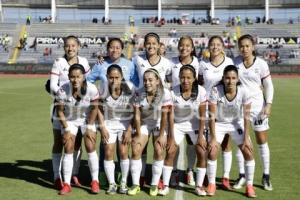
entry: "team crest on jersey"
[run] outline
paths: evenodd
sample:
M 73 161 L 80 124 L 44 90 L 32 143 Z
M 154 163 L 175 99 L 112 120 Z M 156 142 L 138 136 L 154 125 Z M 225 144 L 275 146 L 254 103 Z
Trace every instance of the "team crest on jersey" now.
M 255 68 L 255 73 L 258 74 L 259 74 L 259 69 L 257 68 Z

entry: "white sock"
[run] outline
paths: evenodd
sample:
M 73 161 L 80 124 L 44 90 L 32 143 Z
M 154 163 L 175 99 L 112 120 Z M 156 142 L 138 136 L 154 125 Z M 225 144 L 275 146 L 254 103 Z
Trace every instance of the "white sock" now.
M 64 182 L 69 184 L 70 185 L 71 178 L 73 165 L 73 153 L 69 154 L 64 153 L 66 154 L 64 154 L 63 163 L 63 172 Z
M 217 160 L 213 161 L 211 160 L 207 160 L 207 171 L 208 179 L 209 183 L 215 184 L 216 178 L 217 164 Z
M 78 175 L 79 173 L 80 164 L 81 160 L 82 151 L 79 149 L 78 151 L 74 151 L 73 155 L 74 163 L 72 173 L 72 175 Z
M 146 166 L 147 162 L 147 154 L 142 154 L 141 159 L 142 163 L 142 167 L 141 176 L 144 177 L 145 177 Z
M 161 161 L 155 160 L 154 159 L 152 166 L 152 178 L 151 185 L 153 185 L 157 186 L 159 182 L 160 176 L 161 178 L 162 171 L 164 160 L 159 160 Z
M 62 179 L 61 178 L 61 171 L 62 154 L 60 153 L 52 153 L 52 165 L 54 177 L 54 181 L 55 180 L 58 178 Z
M 245 174 L 245 164 L 244 157 L 240 149 L 238 148 L 236 153 L 237 163 L 238 161 L 239 174 Z
M 188 162 L 188 164 L 187 168 L 193 170 L 195 164 L 196 158 L 196 154 L 195 147 L 196 146 L 187 144 L 186 150 Z
M 114 184 L 115 182 L 115 164 L 113 160 L 104 160 L 104 168 L 109 184 Z
M 232 151 L 228 151 L 230 152 L 222 152 L 223 162 L 223 176 L 224 178 L 228 178 L 229 180 L 231 168 L 232 162 Z
M 247 185 L 253 185 L 253 181 L 255 168 L 255 161 L 253 160 L 249 161 L 245 161 L 245 169 L 246 173 L 245 173 Z
M 89 153 L 88 154 L 88 163 L 92 179 L 93 180 L 95 180 L 99 182 L 98 178 L 99 172 L 99 161 L 96 151 L 93 152 Z
M 133 160 L 131 159 L 130 169 L 132 178 L 132 184 L 135 185 L 140 185 L 139 182 L 140 177 L 142 168 L 142 163 L 141 159 L 135 160 Z
M 129 170 L 129 159 L 125 159 L 127 160 L 120 160 L 120 166 L 122 175 L 122 179 L 121 182 L 123 183 L 127 183 L 127 179 Z
M 198 168 L 197 166 L 196 171 L 196 186 L 201 187 L 203 186 L 203 182 L 206 174 L 206 168 Z
M 172 166 L 168 166 L 164 165 L 163 168 L 163 182 L 165 186 L 169 186 L 169 184 L 173 168 Z
M 270 175 L 270 152 L 269 148 L 268 143 L 264 143 L 266 144 L 257 145 L 259 146 L 259 150 L 260 156 L 263 166 L 263 173 L 268 175 L 269 173 Z

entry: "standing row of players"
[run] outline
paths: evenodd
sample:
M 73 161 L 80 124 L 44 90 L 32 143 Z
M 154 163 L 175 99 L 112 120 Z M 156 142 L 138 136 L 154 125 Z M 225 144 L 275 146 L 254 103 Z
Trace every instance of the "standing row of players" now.
M 54 143 L 52 153 L 53 167 L 55 186 L 60 190 L 59 194 L 65 194 L 71 192 L 71 178 L 75 185 L 80 185 L 78 178 L 78 171 L 81 153 L 80 149 L 81 139 L 77 133 L 81 132 L 84 137 L 92 179 L 91 188 L 92 193 L 99 193 L 99 162 L 95 147 L 96 141 L 96 132 L 95 121 L 99 125 L 104 151 L 99 151 L 104 157 L 103 168 L 110 184 L 107 193 L 112 194 L 117 191 L 114 174 L 115 166 L 113 160 L 116 142 L 118 146 L 122 177 L 119 192 L 134 195 L 140 191 L 140 180 L 145 174 L 145 165 L 142 161 L 143 153 L 150 135 L 153 135 L 154 155 L 152 166 L 152 177 L 150 191 L 150 195 L 167 195 L 169 191 L 169 184 L 177 149 L 184 136 L 188 135 L 190 146 L 190 155 L 188 166 L 192 171 L 197 156 L 196 181 L 195 192 L 199 195 L 214 195 L 216 191 L 215 181 L 217 164 L 216 160 L 218 148 L 222 143 L 224 166 L 222 184 L 225 189 L 230 189 L 229 176 L 232 158 L 230 145 L 228 138 L 230 134 L 241 150 L 237 152 L 240 174 L 234 188 L 238 189 L 246 184 L 246 195 L 251 198 L 256 196 L 253 186 L 254 165 L 253 152 L 248 130 L 250 120 L 254 129 L 262 160 L 264 173 L 262 179 L 265 190 L 273 190 L 270 181 L 270 155 L 267 142 L 268 118 L 270 114 L 273 95 L 273 87 L 268 66 L 265 62 L 254 54 L 255 48 L 253 38 L 249 35 L 242 36 L 239 40 L 239 47 L 241 55 L 233 61 L 224 55 L 224 44 L 222 38 L 218 36 L 210 37 L 209 44 L 210 58 L 199 62 L 195 56 L 195 48 L 192 39 L 188 36 L 181 37 L 178 46 L 179 56 L 171 61 L 159 55 L 159 36 L 154 33 L 150 33 L 145 36 L 145 56 L 135 56 L 132 62 L 122 57 L 123 42 L 117 38 L 110 40 L 107 46 L 108 57 L 100 64 L 94 66 L 91 72 L 87 60 L 78 56 L 79 40 L 73 36 L 67 37 L 65 41 L 65 56 L 56 60 L 51 71 L 50 86 L 51 93 L 55 95 L 55 106 L 52 119 L 53 125 Z M 127 186 L 127 177 L 130 169 L 133 185 L 128 191 Z M 206 173 L 209 183 L 206 190 L 203 186 L 203 181 Z M 62 148 L 64 147 L 63 166 L 63 183 L 61 175 Z M 128 155 L 128 145 L 131 145 L 132 155 L 129 162 Z M 163 174 L 163 186 L 158 189 L 159 179 Z M 193 182 L 193 173 L 189 173 L 189 184 Z M 93 83 L 100 81 L 98 89 Z M 166 150 L 166 157 L 162 156 Z

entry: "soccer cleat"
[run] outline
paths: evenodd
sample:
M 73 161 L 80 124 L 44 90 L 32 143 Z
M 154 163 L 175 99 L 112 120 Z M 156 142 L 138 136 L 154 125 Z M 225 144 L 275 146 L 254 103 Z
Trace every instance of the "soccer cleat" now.
M 263 183 L 264 190 L 270 191 L 274 190 L 273 189 L 272 185 L 270 181 L 270 176 L 266 174 L 263 174 L 262 181 L 262 185 Z
M 247 185 L 246 188 L 246 196 L 250 198 L 254 198 L 257 197 L 254 189 L 253 185 Z
M 233 186 L 234 189 L 241 189 L 246 183 L 245 175 L 239 175 L 239 178 L 238 178 Z
M 72 191 L 71 186 L 67 183 L 63 183 L 63 188 L 59 191 L 59 195 L 64 195 L 70 193 Z
M 112 195 L 116 194 L 117 190 L 117 185 L 115 183 L 111 183 L 109 186 L 108 191 L 107 189 L 106 194 Z
M 176 171 L 172 173 L 171 176 L 170 182 L 170 186 L 175 187 L 179 186 L 178 185 L 179 179 L 178 172 Z
M 228 178 L 224 178 L 223 176 L 222 181 L 222 188 L 225 190 L 231 190 L 231 188 L 230 183 Z
M 158 192 L 158 187 L 155 185 L 151 185 L 150 187 L 150 191 L 149 192 L 150 196 L 157 196 Z
M 195 193 L 199 196 L 206 196 L 207 194 L 204 187 L 199 187 L 198 185 L 195 189 Z
M 162 179 L 160 179 L 158 185 L 158 189 L 163 189 L 164 188 L 164 184 Z
M 158 194 L 162 196 L 167 196 L 165 195 L 169 194 L 169 187 L 167 186 L 162 186 L 164 187 L 158 190 Z
M 57 178 L 54 182 L 54 188 L 58 190 L 61 190 L 63 187 L 64 186 L 62 180 L 59 178 Z
M 134 185 L 128 190 L 127 194 L 133 196 L 139 193 L 140 191 L 140 186 L 136 185 Z
M 186 175 L 187 183 L 189 186 L 195 186 L 195 184 L 194 175 L 192 170 L 189 170 Z
M 99 182 L 95 180 L 94 179 L 91 183 L 91 193 L 94 194 L 98 194 L 100 190 Z
M 211 183 L 209 183 L 207 189 L 207 195 L 210 196 L 214 196 L 216 192 L 216 185 Z
M 81 187 L 82 186 L 79 180 L 78 176 L 74 175 L 73 175 L 71 179 L 71 184 L 77 187 Z
M 121 194 L 126 194 L 128 192 L 128 188 L 126 184 L 127 183 L 121 182 L 119 190 L 120 195 Z

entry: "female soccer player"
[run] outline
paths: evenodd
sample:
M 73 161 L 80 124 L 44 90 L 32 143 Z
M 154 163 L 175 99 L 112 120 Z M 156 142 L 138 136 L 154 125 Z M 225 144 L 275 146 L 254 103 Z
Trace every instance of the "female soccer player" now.
M 71 188 L 70 184 L 73 165 L 73 155 L 76 135 L 79 129 L 80 129 L 84 136 L 85 147 L 88 154 L 88 162 L 92 178 L 91 187 L 91 193 L 98 193 L 99 191 L 98 173 L 99 167 L 98 157 L 95 149 L 96 141 L 96 128 L 94 122 L 96 118 L 98 109 L 97 104 L 99 96 L 97 88 L 92 84 L 87 82 L 84 76 L 85 70 L 83 66 L 79 64 L 73 64 L 69 69 L 69 78 L 70 82 L 66 83 L 58 90 L 56 98 L 57 104 L 56 106 L 58 118 L 61 124 L 61 130 L 63 138 L 64 149 L 63 166 L 63 174 L 64 180 L 63 187 L 58 194 L 63 195 L 71 192 Z
M 114 154 L 116 141 L 119 143 L 118 153 L 120 157 L 120 162 L 122 177 L 120 185 L 119 192 L 123 194 L 127 194 L 127 178 L 129 170 L 128 146 L 131 142 L 133 111 L 132 105 L 134 96 L 133 85 L 129 82 L 125 82 L 121 67 L 113 63 L 107 70 L 107 76 L 108 84 L 101 86 L 104 88 L 99 90 L 104 92 L 101 95 L 100 100 L 102 109 L 103 117 L 99 119 L 101 133 L 105 148 L 105 152 L 104 169 L 109 182 L 109 187 L 106 193 L 109 194 L 116 194 L 117 188 L 114 175 L 115 173 Z
M 78 38 L 72 35 L 70 35 L 64 39 L 64 49 L 65 55 L 61 58 L 56 59 L 51 70 L 50 81 L 50 93 L 56 96 L 60 86 L 69 81 L 68 75 L 70 66 L 74 64 L 80 64 L 84 67 L 86 76 L 89 73 L 90 67 L 86 58 L 78 56 L 78 54 L 80 47 L 80 42 Z M 60 124 L 58 120 L 52 119 L 53 130 L 54 142 L 52 149 L 52 162 L 54 177 L 54 183 L 56 189 L 61 190 L 63 185 L 62 186 L 61 171 L 61 166 L 62 148 L 63 148 Z M 80 186 L 80 183 L 78 179 L 78 175 L 81 157 L 81 134 L 77 134 L 75 146 L 74 159 L 74 163 L 72 180 L 76 186 Z M 53 116 L 55 119 L 56 113 L 55 108 L 53 112 Z
M 153 68 L 157 70 L 164 85 L 165 87 L 167 80 L 165 76 L 170 75 L 173 64 L 166 58 L 160 55 L 159 51 L 160 47 L 160 40 L 159 36 L 155 33 L 149 33 L 144 36 L 144 45 L 146 53 L 146 55 L 144 56 L 140 56 L 136 55 L 133 59 L 133 61 L 136 66 L 137 72 L 138 72 L 139 82 L 139 87 L 143 87 L 143 76 L 145 71 L 149 68 Z
M 116 64 L 120 66 L 124 75 L 124 79 L 127 81 L 131 81 L 135 86 L 138 86 L 138 77 L 133 62 L 123 57 L 122 56 L 122 52 L 124 48 L 124 45 L 120 38 L 113 38 L 108 41 L 107 46 L 107 57 L 104 57 L 102 61 L 94 66 L 90 74 L 89 75 L 87 80 L 93 83 L 98 80 L 102 82 L 107 80 L 106 77 L 106 73 L 109 66 L 113 64 Z
M 238 43 L 241 56 L 237 57 L 234 61 L 235 64 L 238 68 L 240 76 L 240 81 L 248 91 L 252 99 L 251 113 L 251 117 L 252 127 L 255 133 L 257 143 L 259 147 L 259 153 L 262 161 L 263 167 L 263 171 L 262 182 L 264 189 L 269 191 L 273 190 L 270 180 L 270 152 L 269 147 L 267 141 L 267 132 L 269 128 L 268 119 L 271 113 L 271 107 L 273 99 L 274 90 L 270 73 L 269 68 L 267 64 L 264 60 L 260 58 L 255 56 L 255 41 L 251 35 L 244 35 L 239 38 Z M 243 158 L 240 152 L 238 152 L 237 155 L 240 171 L 240 176 L 239 180 L 236 185 L 235 185 L 237 189 L 243 185 L 238 183 L 242 183 L 244 170 L 243 167 Z
M 169 192 L 169 183 L 174 161 L 178 147 L 178 146 L 187 134 L 192 142 L 195 151 L 197 148 L 197 182 L 196 193 L 202 196 L 207 194 L 202 186 L 206 171 L 206 140 L 204 136 L 205 115 L 206 109 L 206 92 L 204 88 L 198 85 L 197 77 L 195 69 L 192 65 L 184 65 L 180 67 L 179 75 L 180 85 L 175 86 L 171 92 L 174 110 L 174 123 L 170 124 L 172 130 L 169 134 L 168 139 L 168 144 L 167 153 L 163 169 L 163 177 L 164 187 L 157 192 L 161 195 L 167 195 Z
M 167 76 L 171 74 L 171 68 L 173 67 L 173 63 L 172 63 L 166 58 L 160 55 L 159 50 L 160 52 L 160 40 L 159 36 L 155 33 L 150 32 L 144 36 L 144 44 L 146 55 L 142 56 L 140 56 L 136 55 L 133 59 L 134 64 L 135 64 L 139 79 L 139 88 L 143 86 L 143 77 L 144 73 L 147 69 L 152 68 L 156 69 L 158 71 L 163 84 L 165 87 L 169 87 L 169 82 L 168 84 Z M 141 186 L 143 186 L 145 182 L 145 172 L 147 156 L 147 145 L 145 146 L 142 158 L 142 163 L 141 182 Z
M 251 101 L 247 90 L 239 85 L 238 69 L 233 65 L 228 65 L 224 70 L 223 77 L 221 83 L 212 89 L 208 99 L 209 101 L 209 111 L 210 117 L 209 121 L 210 133 L 210 139 L 208 147 L 208 152 L 207 171 L 209 183 L 207 190 L 207 195 L 211 196 L 215 195 L 216 189 L 215 181 L 217 168 L 217 158 L 219 146 L 222 142 L 226 134 L 229 133 L 242 152 L 246 161 L 245 163 L 247 184 L 246 191 L 246 195 L 252 198 L 256 196 L 253 186 L 253 181 L 255 165 L 253 150 L 249 134 Z
M 224 68 L 229 65 L 234 64 L 231 58 L 225 56 L 224 49 L 224 43 L 222 37 L 215 35 L 217 36 L 212 36 L 209 40 L 208 44 L 208 48 L 210 56 L 209 59 L 205 59 L 200 61 L 199 74 L 199 81 L 201 85 L 203 85 L 209 95 L 212 88 L 221 81 L 223 73 Z M 223 154 L 222 152 L 223 162 L 223 169 L 222 186 L 225 190 L 230 189 L 230 185 L 229 178 L 231 168 L 232 160 L 232 154 L 229 139 L 230 139 L 229 135 L 226 135 L 224 140 L 222 144 L 222 148 Z
M 183 36 L 179 39 L 178 46 L 179 56 L 172 59 L 172 61 L 174 65 L 171 70 L 172 78 L 172 88 L 177 87 L 175 86 L 180 85 L 180 78 L 179 73 L 183 65 L 190 65 L 194 68 L 196 73 L 196 77 L 198 76 L 198 72 L 199 64 L 197 57 L 195 57 L 196 54 L 194 44 L 192 38 L 189 36 Z M 187 173 L 186 180 L 188 185 L 195 186 L 194 175 L 193 171 L 195 163 L 196 157 L 195 147 L 193 143 L 189 137 L 189 135 L 185 135 L 187 136 L 187 146 L 186 151 L 188 159 Z M 171 185 L 174 186 L 178 184 L 173 180 L 178 180 L 178 175 L 177 170 L 174 169 L 172 175 L 171 181 Z M 175 160 L 175 167 L 177 163 L 176 158 Z
M 107 57 L 104 57 L 102 61 L 94 66 L 91 72 L 87 78 L 88 81 L 94 83 L 98 80 L 100 81 L 100 85 L 102 84 L 106 84 L 107 80 L 106 73 L 107 75 L 107 70 L 110 65 L 115 64 L 119 65 L 122 69 L 122 73 L 124 78 L 126 81 L 130 81 L 136 86 L 140 85 L 139 84 L 138 76 L 136 71 L 133 62 L 123 57 L 122 56 L 122 52 L 124 48 L 124 43 L 118 38 L 111 38 L 107 44 Z M 102 185 L 106 185 L 107 181 L 105 176 L 104 167 L 105 151 L 103 143 L 101 141 L 100 146 L 100 181 Z
M 130 165 L 133 186 L 128 192 L 129 195 L 136 195 L 140 190 L 139 180 L 141 174 L 142 166 L 141 156 L 151 134 L 153 137 L 154 155 L 152 167 L 152 178 L 150 190 L 150 196 L 156 196 L 158 192 L 158 187 L 159 179 L 161 175 L 163 166 L 163 151 L 165 147 L 167 138 L 166 137 L 166 130 L 169 111 L 172 104 L 170 93 L 167 89 L 164 89 L 162 82 L 160 79 L 160 74 L 154 68 L 150 68 L 145 71 L 143 78 L 144 86 L 136 95 L 134 106 L 134 120 L 136 131 L 132 141 L 132 152 L 131 167 Z

